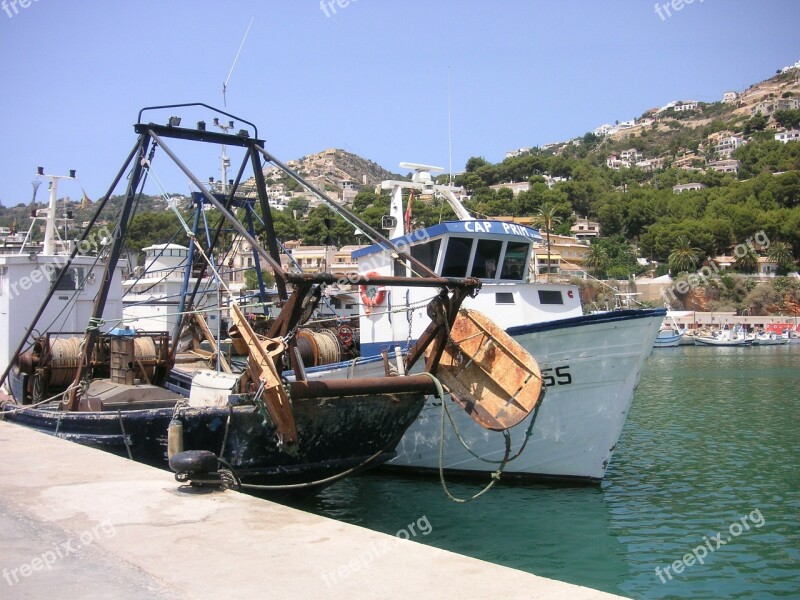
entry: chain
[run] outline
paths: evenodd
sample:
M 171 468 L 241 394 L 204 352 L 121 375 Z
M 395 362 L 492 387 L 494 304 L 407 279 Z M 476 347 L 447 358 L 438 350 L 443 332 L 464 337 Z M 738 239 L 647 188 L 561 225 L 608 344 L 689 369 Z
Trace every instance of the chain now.
M 408 294 L 406 297 L 406 316 L 408 324 L 407 340 L 406 347 L 407 352 L 411 348 L 412 336 L 413 316 L 414 310 L 410 306 L 408 302 Z

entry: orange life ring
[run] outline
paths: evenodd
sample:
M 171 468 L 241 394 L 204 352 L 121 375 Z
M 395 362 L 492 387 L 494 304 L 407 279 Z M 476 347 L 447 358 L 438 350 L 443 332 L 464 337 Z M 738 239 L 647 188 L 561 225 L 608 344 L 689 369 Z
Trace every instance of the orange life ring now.
M 359 287 L 361 299 L 365 307 L 365 311 L 368 315 L 372 307 L 382 304 L 385 301 L 386 291 L 384 287 L 375 285 L 361 284 Z M 366 273 L 365 277 L 381 277 L 381 275 L 374 271 Z

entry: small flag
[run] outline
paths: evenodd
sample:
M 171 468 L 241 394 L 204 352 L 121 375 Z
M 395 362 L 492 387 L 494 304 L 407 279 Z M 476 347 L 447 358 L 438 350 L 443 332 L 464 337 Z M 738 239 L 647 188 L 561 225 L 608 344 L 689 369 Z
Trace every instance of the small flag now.
M 414 192 L 413 189 L 410 193 L 407 206 L 407 209 L 404 215 L 404 222 L 405 232 L 409 233 L 411 229 L 412 209 L 412 205 L 414 197 Z
M 80 206 L 81 210 L 89 206 L 88 205 L 92 204 L 92 202 L 88 197 L 86 193 L 82 187 L 82 198 Z

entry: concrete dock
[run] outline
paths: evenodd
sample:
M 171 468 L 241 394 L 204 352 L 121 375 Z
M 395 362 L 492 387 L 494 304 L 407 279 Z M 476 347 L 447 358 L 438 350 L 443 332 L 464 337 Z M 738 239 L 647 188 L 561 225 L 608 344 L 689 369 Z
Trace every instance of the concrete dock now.
M 618 596 L 537 576 L 311 514 L 228 490 L 202 494 L 182 492 L 173 474 L 0 421 L 0 598 L 163 599 L 246 598 L 351 599 L 356 598 L 414 600 L 426 598 L 521 598 L 610 599 Z

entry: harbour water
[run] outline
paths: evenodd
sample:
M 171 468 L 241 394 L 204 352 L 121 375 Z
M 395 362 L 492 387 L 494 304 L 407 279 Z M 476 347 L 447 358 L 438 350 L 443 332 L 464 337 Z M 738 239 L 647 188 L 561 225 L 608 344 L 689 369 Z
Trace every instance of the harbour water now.
M 436 478 L 398 478 L 380 474 L 348 479 L 295 506 L 319 514 L 548 577 L 637 598 L 800 598 L 800 345 L 756 348 L 713 348 L 685 347 L 656 350 L 649 359 L 626 425 L 604 483 L 598 486 L 569 487 L 500 485 L 472 504 L 458 505 L 446 499 Z M 465 496 L 475 492 L 478 485 L 454 482 L 448 485 L 455 495 Z

